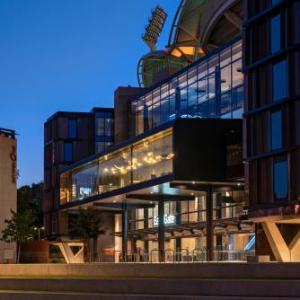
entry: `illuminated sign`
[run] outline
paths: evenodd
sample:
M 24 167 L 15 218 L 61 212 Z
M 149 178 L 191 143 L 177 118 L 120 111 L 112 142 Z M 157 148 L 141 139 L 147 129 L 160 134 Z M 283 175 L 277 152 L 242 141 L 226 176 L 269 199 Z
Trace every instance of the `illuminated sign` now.
M 164 215 L 164 224 L 166 225 L 175 224 L 175 216 L 173 215 Z M 154 226 L 158 226 L 159 224 L 159 220 L 158 216 L 155 216 L 154 219 Z
M 152 11 L 152 15 L 147 26 L 146 27 L 146 31 L 144 35 L 142 37 L 143 39 L 150 48 L 152 52 L 153 51 L 155 50 L 158 39 L 162 31 L 165 24 L 167 18 L 167 14 L 164 10 L 164 9 L 159 6 L 158 6 Z

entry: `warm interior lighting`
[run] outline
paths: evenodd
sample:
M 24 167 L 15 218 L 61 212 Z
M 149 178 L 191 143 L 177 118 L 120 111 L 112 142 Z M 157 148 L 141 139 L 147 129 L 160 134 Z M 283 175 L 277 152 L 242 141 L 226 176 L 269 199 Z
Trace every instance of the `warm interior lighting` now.
M 183 55 L 182 54 L 178 49 L 174 48 L 171 53 L 172 56 L 179 58 Z
M 195 53 L 195 47 L 187 46 L 183 46 L 179 47 L 180 51 L 187 55 L 194 55 Z
M 191 55 L 195 55 L 195 49 L 197 49 L 193 46 L 181 46 L 177 48 L 174 48 L 171 52 L 171 54 L 172 56 L 180 58 L 183 54 L 193 56 Z M 203 55 L 205 55 L 205 52 L 203 48 L 199 48 L 198 50 L 198 54 Z

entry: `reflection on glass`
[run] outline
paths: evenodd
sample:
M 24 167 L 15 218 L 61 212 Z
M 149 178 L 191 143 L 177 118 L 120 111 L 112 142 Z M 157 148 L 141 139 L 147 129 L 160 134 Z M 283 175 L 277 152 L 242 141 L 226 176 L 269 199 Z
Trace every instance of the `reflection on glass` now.
M 274 196 L 275 200 L 277 200 L 286 199 L 288 195 L 288 165 L 286 160 L 284 161 L 275 162 L 273 166 L 273 178 L 274 192 Z
M 133 101 L 132 110 L 135 116 L 134 121 L 135 134 L 138 135 L 149 129 L 154 128 L 164 123 L 180 117 L 197 118 L 211 118 L 241 116 L 240 110 L 242 109 L 243 99 L 243 81 L 241 51 L 241 41 L 238 41 L 217 53 L 209 57 L 199 60 L 198 64 L 194 65 L 187 70 L 178 75 L 175 75 L 172 79 L 158 87 L 150 91 L 135 101 Z M 220 68 L 221 72 L 221 81 L 220 86 L 216 86 L 216 68 Z M 144 120 L 145 117 L 143 113 L 144 105 L 148 108 L 147 120 Z M 216 94 L 216 90 L 221 91 L 221 95 Z M 233 112 L 238 110 L 238 114 Z M 215 98 L 221 97 L 220 100 Z
M 274 17 L 271 19 L 270 27 L 271 25 L 271 53 L 275 53 L 279 51 L 281 48 L 281 20 L 280 15 L 278 15 Z
M 142 182 L 173 173 L 172 172 L 172 163 L 174 155 L 172 152 L 172 128 L 164 131 L 144 139 L 130 146 L 125 147 L 102 157 L 78 168 L 61 175 L 61 203 L 77 200 L 81 200 L 87 197 L 104 193 L 133 184 Z
M 288 65 L 286 60 L 283 60 L 273 65 L 273 101 L 277 101 L 282 99 L 288 96 Z
M 68 137 L 71 138 L 76 138 L 77 136 L 77 120 L 75 119 L 69 119 L 68 122 Z

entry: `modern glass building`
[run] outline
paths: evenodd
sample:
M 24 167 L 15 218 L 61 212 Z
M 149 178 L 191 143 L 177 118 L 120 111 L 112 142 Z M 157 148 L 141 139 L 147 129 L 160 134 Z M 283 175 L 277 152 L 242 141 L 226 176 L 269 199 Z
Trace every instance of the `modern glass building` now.
M 59 178 L 59 186 L 54 198 L 60 221 L 60 234 L 68 235 L 68 216 L 76 217 L 77 209 L 91 207 L 101 213 L 109 214 L 112 220 L 110 229 L 111 239 L 99 251 L 99 259 L 106 261 L 145 261 L 149 262 L 166 261 L 243 261 L 250 255 L 269 255 L 271 259 L 281 261 L 299 261 L 299 212 L 299 114 L 299 104 L 299 1 L 182 0 L 173 22 L 167 49 L 157 51 L 153 49 L 138 62 L 138 74 L 139 88 L 118 88 L 115 93 L 114 119 L 111 112 L 97 112 L 93 132 L 94 152 L 71 161 L 69 141 L 65 141 L 65 157 L 69 157 L 69 162 L 56 173 Z M 70 121 L 68 135 L 75 136 L 75 125 Z
M 60 206 L 63 211 L 73 210 L 77 207 L 93 207 L 101 211 L 111 210 L 115 215 L 115 234 L 114 257 L 117 261 L 136 259 L 137 250 L 142 260 L 153 261 L 167 259 L 167 252 L 173 253 L 185 251 L 185 255 L 176 257 L 172 256 L 172 260 L 192 259 L 193 251 L 196 255 L 193 259 L 206 260 L 208 253 L 206 249 L 207 243 L 211 243 L 211 259 L 229 259 L 229 253 L 233 259 L 245 259 L 248 252 L 246 247 L 253 236 L 253 225 L 244 218 L 246 204 L 244 192 L 242 157 L 242 120 L 199 118 L 179 118 L 139 135 L 119 145 L 115 145 L 103 153 L 72 165 L 61 174 Z M 210 237 L 206 231 L 209 225 L 211 232 Z M 209 136 L 214 136 L 214 140 L 210 141 Z
M 130 138 L 109 148 L 105 151 L 73 164 L 61 173 L 60 200 L 61 211 L 67 213 L 77 207 L 93 207 L 101 211 L 110 211 L 115 214 L 115 240 L 111 247 L 115 256 L 106 259 L 119 261 L 140 259 L 149 261 L 168 260 L 245 260 L 247 255 L 253 255 L 253 241 L 254 229 L 252 223 L 246 219 L 247 203 L 244 191 L 244 177 L 242 161 L 242 121 L 244 94 L 244 86 L 242 70 L 242 59 L 241 38 L 237 37 L 169 78 L 141 92 L 129 101 L 130 115 L 129 122 Z M 123 119 L 116 113 L 115 118 L 116 123 Z

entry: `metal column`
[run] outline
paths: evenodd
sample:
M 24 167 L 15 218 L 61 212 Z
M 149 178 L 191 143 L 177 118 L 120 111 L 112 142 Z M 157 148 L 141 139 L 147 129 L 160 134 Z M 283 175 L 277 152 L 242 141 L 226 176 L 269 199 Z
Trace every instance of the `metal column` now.
M 213 260 L 213 212 L 213 199 L 212 194 L 213 196 L 212 190 L 212 186 L 207 187 L 206 196 L 206 241 L 207 257 L 207 261 L 209 261 Z
M 164 214 L 164 201 L 162 200 L 161 199 L 158 203 L 158 238 L 159 256 L 159 260 L 160 262 L 164 262 L 165 260 L 165 233 Z
M 125 203 L 123 204 L 122 221 L 122 253 L 123 261 L 127 261 L 127 256 L 128 248 L 127 250 L 128 234 L 128 211 L 127 204 Z

